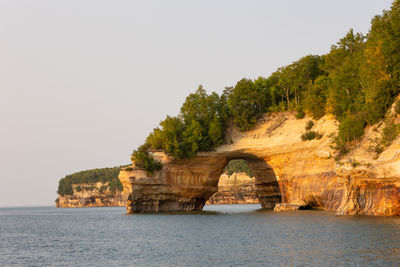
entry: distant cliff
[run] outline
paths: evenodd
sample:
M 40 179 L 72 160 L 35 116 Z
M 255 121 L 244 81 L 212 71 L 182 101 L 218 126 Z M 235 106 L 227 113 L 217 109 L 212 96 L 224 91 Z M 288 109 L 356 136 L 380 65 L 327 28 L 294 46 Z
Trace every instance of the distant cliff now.
M 56 200 L 56 207 L 64 208 L 69 207 L 100 207 L 125 206 L 129 194 L 123 192 L 122 187 L 113 186 L 108 182 L 89 182 L 84 183 L 73 183 L 69 184 L 69 188 L 64 190 L 68 194 L 60 194 Z M 207 204 L 238 204 L 259 203 L 255 193 L 255 177 L 249 177 L 246 173 L 234 173 L 230 175 L 223 174 L 220 179 L 218 192 L 211 197 Z M 105 177 L 104 173 L 109 173 L 115 171 L 111 168 L 108 168 L 108 171 L 104 172 L 103 169 L 96 169 L 101 171 L 90 170 L 79 172 L 68 176 L 61 181 L 65 182 L 84 181 L 96 179 L 103 179 Z M 61 186 L 67 187 L 62 182 Z
M 56 207 L 64 208 L 69 207 L 102 207 L 121 206 L 125 206 L 127 197 L 123 195 L 123 192 L 119 190 L 113 191 L 109 189 L 108 183 L 97 182 L 98 183 L 72 184 L 73 193 L 70 195 L 59 196 L 56 200 Z
M 256 193 L 255 188 L 255 177 L 250 177 L 244 173 L 234 173 L 231 175 L 223 174 L 220 178 L 218 185 L 218 192 L 211 196 L 208 200 L 206 204 L 250 204 L 259 203 Z
M 59 181 L 58 191 L 59 196 L 56 201 L 56 207 L 93 207 L 116 206 L 124 206 L 128 195 L 123 195 L 122 190 L 123 188 L 121 183 L 118 178 L 121 167 L 114 167 L 112 168 L 104 168 L 87 170 L 74 173 L 66 176 Z

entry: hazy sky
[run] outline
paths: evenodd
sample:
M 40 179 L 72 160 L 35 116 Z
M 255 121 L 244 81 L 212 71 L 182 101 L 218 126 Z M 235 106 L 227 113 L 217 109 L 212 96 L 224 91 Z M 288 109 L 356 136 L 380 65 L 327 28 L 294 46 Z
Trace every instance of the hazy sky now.
M 85 169 L 115 166 L 130 163 L 130 152 L 143 142 L 148 133 L 168 114 L 176 115 L 186 96 L 202 84 L 208 92 L 215 91 L 219 92 L 244 77 L 251 78 L 267 76 L 277 68 L 308 54 L 323 54 L 350 29 L 367 33 L 373 16 L 390 7 L 391 0 L 345 0 L 215 1 L 164 1 L 71 1 L 1 1 L 0 7 L 0 206 L 54 205 L 58 180 L 68 174 Z

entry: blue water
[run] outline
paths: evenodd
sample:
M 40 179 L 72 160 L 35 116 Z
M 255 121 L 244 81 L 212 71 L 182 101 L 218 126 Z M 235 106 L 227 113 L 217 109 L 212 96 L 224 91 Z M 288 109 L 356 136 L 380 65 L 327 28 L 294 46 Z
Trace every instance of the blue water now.
M 303 266 L 400 266 L 400 217 L 354 217 L 336 216 L 330 213 L 319 211 L 303 211 L 280 213 L 258 210 L 260 205 L 216 205 L 204 207 L 205 212 L 193 214 L 161 214 L 125 215 L 125 208 L 94 208 L 58 209 L 51 207 L 25 208 L 0 208 L 0 266 L 16 265 L 21 266 L 121 266 L 125 265 L 136 266 Z

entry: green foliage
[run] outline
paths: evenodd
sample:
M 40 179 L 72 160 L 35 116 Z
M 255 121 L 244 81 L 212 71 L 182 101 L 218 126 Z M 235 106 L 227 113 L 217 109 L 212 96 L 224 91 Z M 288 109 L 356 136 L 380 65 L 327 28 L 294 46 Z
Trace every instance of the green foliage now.
M 120 181 L 118 177 L 116 179 L 112 179 L 111 182 L 110 180 L 108 186 L 111 192 L 122 191 L 123 189 L 122 183 Z
M 131 159 L 134 163 L 136 167 L 141 168 L 147 171 L 149 175 L 152 175 L 154 172 L 162 169 L 162 164 L 154 159 L 149 153 L 148 150 L 148 145 L 146 144 L 141 146 L 136 150 L 134 150 L 132 154 Z
M 296 119 L 303 119 L 305 116 L 306 115 L 302 107 L 300 105 L 296 110 Z
M 400 101 L 399 99 L 396 103 L 395 108 L 395 110 L 396 114 L 400 114 Z
M 211 140 L 211 143 L 216 146 L 220 145 L 223 143 L 224 133 L 224 129 L 223 125 L 216 115 L 215 115 L 213 120 L 210 122 L 208 131 L 208 135 Z
M 394 119 L 392 117 L 385 120 L 383 129 L 382 131 L 381 144 L 383 147 L 387 147 L 391 145 L 392 143 L 397 137 L 399 133 L 399 126 L 394 123 Z
M 305 95 L 308 90 L 319 76 L 325 74 L 321 68 L 322 60 L 320 56 L 314 55 L 308 55 L 289 65 L 281 68 L 279 68 L 277 72 L 273 74 L 277 77 L 277 82 L 280 94 L 282 98 L 286 101 L 288 111 L 293 107 L 299 108 L 298 107 L 305 96 Z
M 360 115 L 349 115 L 340 122 L 338 138 L 340 143 L 349 143 L 362 137 L 364 133 L 365 121 Z
M 108 183 L 109 187 L 112 192 L 118 191 L 122 191 L 122 185 L 118 178 L 119 173 L 120 171 L 120 167 L 115 167 L 113 168 L 108 168 L 94 169 L 83 171 L 68 175 L 64 178 L 60 179 L 57 193 L 62 196 L 67 195 L 72 195 L 73 193 L 72 186 L 70 185 L 74 184 L 97 183 L 97 182 Z M 76 189 L 79 192 L 83 190 L 91 189 L 89 188 L 82 188 L 82 186 L 77 186 Z
M 369 33 L 365 36 L 350 29 L 325 55 L 308 55 L 286 66 L 281 67 L 267 78 L 260 77 L 254 80 L 243 78 L 233 87 L 226 87 L 221 96 L 215 93 L 208 95 L 202 86 L 187 97 L 177 117 L 168 117 L 145 139 L 149 149 L 162 149 L 176 158 L 184 158 L 193 157 L 199 151 L 209 151 L 224 143 L 224 135 L 227 124 L 232 121 L 243 131 L 252 129 L 262 113 L 268 112 L 297 111 L 296 118 L 304 118 L 305 114 L 317 120 L 326 114 L 333 114 L 340 123 L 339 135 L 334 140 L 340 155 L 349 151 L 352 142 L 362 136 L 365 126 L 374 124 L 382 120 L 396 97 L 400 92 L 400 37 L 400 0 L 395 0 L 392 5 L 391 9 L 373 19 Z M 305 138 L 311 138 L 313 133 L 305 133 Z M 400 115 L 400 102 L 396 107 Z
M 233 173 L 237 173 L 241 172 L 245 173 L 249 176 L 251 177 L 253 176 L 249 167 L 246 161 L 244 160 L 239 159 L 237 160 L 231 160 L 227 165 L 224 170 L 224 173 L 228 175 L 232 175 Z
M 349 162 L 353 168 L 355 168 L 361 164 L 356 160 L 354 159 L 350 159 Z
M 355 34 L 352 29 L 339 41 L 337 45 L 333 46 L 329 54 L 325 56 L 325 69 L 329 73 L 330 85 L 328 106 L 330 110 L 339 120 L 348 113 L 353 113 L 363 111 L 364 98 L 360 81 L 359 72 L 360 61 L 362 57 L 365 37 L 359 33 Z
M 322 134 L 318 133 L 320 132 L 312 131 L 307 131 L 301 135 L 301 140 L 303 141 L 307 141 L 315 139 L 320 139 L 322 138 Z
M 254 85 L 253 81 L 246 79 L 241 79 L 236 85 L 230 92 L 228 96 L 227 102 L 230 114 L 232 115 L 234 123 L 243 131 L 250 130 L 255 126 L 256 122 L 256 117 L 260 112 L 261 108 L 257 100 L 259 96 Z
M 400 132 L 400 125 L 395 124 L 394 117 L 390 116 L 384 121 L 384 125 L 382 130 L 382 134 L 380 138 L 376 138 L 372 140 L 370 140 L 371 144 L 368 150 L 371 152 L 375 152 L 378 155 L 383 152 L 384 148 L 385 148 L 391 145 L 394 140 L 396 139 Z
M 353 114 L 346 117 L 340 122 L 338 135 L 334 139 L 334 144 L 335 144 L 334 148 L 338 151 L 337 159 L 349 152 L 351 148 L 353 142 L 357 140 L 363 136 L 366 123 L 362 116 L 358 114 Z
M 326 102 L 329 91 L 331 79 L 328 76 L 320 75 L 308 89 L 307 94 L 306 92 L 304 104 L 307 111 L 313 118 L 317 120 L 321 118 L 325 114 Z
M 375 138 L 371 140 L 369 141 L 371 141 L 371 145 L 369 147 L 367 151 L 376 153 L 378 155 L 383 152 L 384 148 L 381 143 L 380 139 L 379 138 Z
M 196 140 L 188 141 L 190 150 L 187 156 L 192 156 L 198 151 L 205 151 L 209 150 L 223 142 L 225 125 L 228 118 L 228 109 L 225 97 L 220 96 L 214 92 L 208 95 L 201 85 L 200 85 L 194 94 L 190 94 L 181 108 L 181 116 L 183 119 L 184 127 L 187 132 L 184 135 L 184 144 L 191 133 L 197 135 Z
M 305 130 L 311 130 L 314 125 L 314 122 L 312 120 L 308 120 L 310 121 L 307 121 L 305 128 Z
M 208 95 L 201 85 L 200 85 L 196 92 L 188 96 L 181 108 L 181 114 L 177 117 L 168 117 L 160 123 L 160 128 L 156 128 L 146 139 L 146 149 L 162 149 L 177 159 L 182 158 L 194 157 L 198 151 L 208 151 L 223 143 L 226 124 L 229 116 L 226 99 L 226 95 L 219 96 L 215 93 Z

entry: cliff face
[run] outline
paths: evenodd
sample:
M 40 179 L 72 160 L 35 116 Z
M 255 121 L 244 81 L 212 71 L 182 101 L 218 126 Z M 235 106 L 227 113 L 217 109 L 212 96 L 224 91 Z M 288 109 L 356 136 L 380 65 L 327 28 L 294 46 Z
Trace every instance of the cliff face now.
M 56 207 L 62 207 L 60 208 L 71 207 L 99 207 L 122 206 L 126 206 L 126 200 L 128 196 L 121 191 L 112 192 L 108 189 L 107 185 L 100 182 L 95 183 L 77 184 L 72 184 L 73 195 L 69 195 L 59 196 L 56 201 Z
M 218 184 L 218 192 L 211 196 L 205 204 L 250 204 L 259 203 L 255 190 L 255 177 L 250 177 L 244 173 L 233 173 L 231 176 L 224 174 L 220 177 Z
M 309 119 L 296 120 L 290 113 L 278 113 L 265 116 L 252 131 L 242 133 L 233 127 L 228 129 L 227 138 L 232 144 L 222 146 L 212 152 L 200 153 L 194 158 L 175 161 L 159 152 L 154 155 L 163 162 L 163 169 L 151 176 L 133 166 L 133 170 L 121 170 L 120 179 L 124 186 L 124 192 L 128 195 L 127 208 L 128 213 L 186 210 L 201 210 L 205 203 L 218 189 L 218 182 L 224 168 L 230 159 L 243 159 L 247 161 L 251 170 L 255 177 L 255 191 L 263 208 L 273 208 L 280 203 L 287 203 L 293 206 L 314 207 L 333 211 L 339 214 L 400 215 L 400 141 L 398 137 L 377 159 L 375 154 L 369 151 L 370 141 L 378 132 L 369 127 L 364 137 L 350 153 L 337 162 L 333 159 L 334 152 L 331 147 L 331 135 L 337 133 L 337 123 L 331 116 L 326 116 L 315 122 L 314 130 L 324 134 L 320 140 L 302 141 L 300 137 Z

